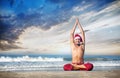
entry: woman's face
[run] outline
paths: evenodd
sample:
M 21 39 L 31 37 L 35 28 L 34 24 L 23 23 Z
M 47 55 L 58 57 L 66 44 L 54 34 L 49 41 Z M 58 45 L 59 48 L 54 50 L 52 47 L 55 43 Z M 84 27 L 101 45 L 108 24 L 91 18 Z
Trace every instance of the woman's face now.
M 77 45 L 81 44 L 80 43 L 80 39 L 78 38 L 74 40 L 74 43 Z

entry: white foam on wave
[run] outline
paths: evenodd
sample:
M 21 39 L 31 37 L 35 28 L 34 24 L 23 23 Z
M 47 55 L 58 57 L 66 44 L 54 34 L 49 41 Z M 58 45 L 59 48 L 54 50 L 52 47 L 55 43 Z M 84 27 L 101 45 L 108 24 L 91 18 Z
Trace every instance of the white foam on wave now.
M 32 62 L 45 61 L 64 61 L 63 58 L 62 58 L 58 57 L 60 58 L 55 58 L 41 57 L 42 56 L 36 57 L 32 57 L 26 56 L 13 58 L 11 57 L 7 57 L 1 56 L 0 58 L 0 62 L 20 62 L 25 61 Z
M 93 62 L 92 62 L 94 66 L 120 66 L 120 61 L 95 61 Z

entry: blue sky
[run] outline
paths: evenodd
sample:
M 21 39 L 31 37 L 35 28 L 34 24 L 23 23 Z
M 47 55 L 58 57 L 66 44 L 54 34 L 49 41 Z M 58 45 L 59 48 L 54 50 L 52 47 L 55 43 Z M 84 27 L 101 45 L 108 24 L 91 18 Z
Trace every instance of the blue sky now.
M 75 22 L 75 18 L 78 17 L 83 27 L 83 28 L 86 32 L 86 48 L 85 52 L 86 54 L 99 55 L 103 54 L 104 55 L 116 55 L 120 54 L 120 48 L 119 50 L 120 42 L 120 36 L 119 38 L 120 30 L 120 21 L 119 23 L 120 17 L 120 1 L 118 0 L 67 0 L 1 0 L 0 3 L 0 53 L 15 53 L 22 54 L 26 53 L 31 54 L 29 53 L 38 54 L 70 54 L 71 52 L 69 41 L 70 31 Z M 76 30 L 76 33 L 79 33 L 79 30 Z

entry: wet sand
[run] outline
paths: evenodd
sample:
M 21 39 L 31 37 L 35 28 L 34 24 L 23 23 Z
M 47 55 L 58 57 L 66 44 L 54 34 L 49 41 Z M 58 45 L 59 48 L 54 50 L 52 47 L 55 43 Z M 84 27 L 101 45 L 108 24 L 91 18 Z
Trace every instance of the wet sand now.
M 0 78 L 119 78 L 120 76 L 120 70 L 114 70 L 116 71 L 111 70 L 113 71 L 35 71 L 31 72 L 33 71 L 27 72 L 0 72 Z

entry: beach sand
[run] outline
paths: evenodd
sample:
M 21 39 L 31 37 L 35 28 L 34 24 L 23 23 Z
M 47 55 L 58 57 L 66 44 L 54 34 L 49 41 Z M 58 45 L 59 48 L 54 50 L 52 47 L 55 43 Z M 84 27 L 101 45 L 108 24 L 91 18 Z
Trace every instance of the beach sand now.
M 120 70 L 114 70 L 116 71 L 111 70 L 113 71 L 35 71 L 31 72 L 33 71 L 27 72 L 0 72 L 0 78 L 119 78 L 120 76 Z

